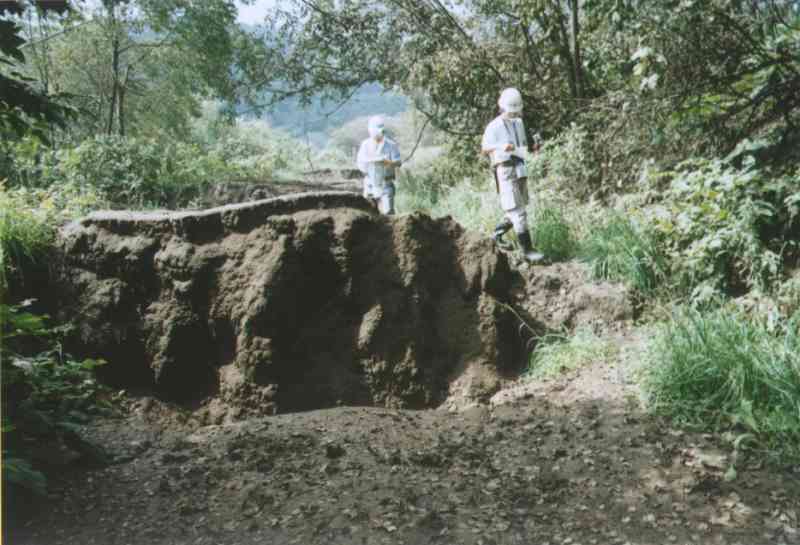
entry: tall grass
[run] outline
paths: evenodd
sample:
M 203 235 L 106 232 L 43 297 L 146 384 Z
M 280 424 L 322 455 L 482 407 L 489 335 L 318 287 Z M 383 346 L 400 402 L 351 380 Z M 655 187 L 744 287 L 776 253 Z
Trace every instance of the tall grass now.
M 567 218 L 562 207 L 549 203 L 544 202 L 536 204 L 530 227 L 531 235 L 537 250 L 541 251 L 550 261 L 564 261 L 574 256 L 578 246 L 574 231 Z
M 758 435 L 771 446 L 800 453 L 800 315 L 787 322 L 780 332 L 770 331 L 766 325 L 721 309 L 710 313 L 692 310 L 680 312 L 656 338 L 651 355 L 652 365 L 645 381 L 654 409 L 683 422 L 718 428 L 738 425 Z
M 21 275 L 20 271 L 26 264 L 40 262 L 44 257 L 52 241 L 54 234 L 54 227 L 46 215 L 31 210 L 28 206 L 28 202 L 16 192 L 8 191 L 0 184 L 0 291 L 5 291 L 8 279 Z
M 405 171 L 398 185 L 397 206 L 399 213 L 419 211 L 438 217 L 449 215 L 466 228 L 489 236 L 503 216 L 498 197 L 488 176 L 482 177 L 473 174 L 453 186 L 442 185 L 430 172 L 411 172 Z M 534 195 L 529 210 L 529 226 L 536 248 L 552 261 L 561 261 L 574 257 L 578 246 L 572 225 L 568 218 L 563 205 Z
M 666 260 L 660 251 L 653 237 L 633 224 L 629 219 L 615 214 L 606 223 L 591 231 L 582 242 L 580 251 L 581 257 L 591 264 L 593 275 L 597 278 L 626 282 L 639 292 L 644 294 L 652 292 L 661 284 L 666 277 L 668 269 Z
M 96 191 L 67 182 L 46 189 L 16 188 L 9 189 L 0 183 L 0 287 L 5 288 L 9 279 L 22 280 L 22 272 L 27 266 L 40 264 L 45 260 L 54 239 L 56 229 L 61 224 L 99 207 L 103 202 Z

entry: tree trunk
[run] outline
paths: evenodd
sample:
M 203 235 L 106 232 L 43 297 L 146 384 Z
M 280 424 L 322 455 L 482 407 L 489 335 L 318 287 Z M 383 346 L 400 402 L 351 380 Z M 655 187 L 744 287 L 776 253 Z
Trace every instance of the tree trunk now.
M 570 4 L 571 18 L 571 35 L 572 63 L 574 71 L 574 77 L 576 89 L 576 98 L 584 98 L 584 83 L 579 36 L 580 29 L 579 24 L 579 0 L 571 0 Z
M 559 27 L 559 34 L 558 38 L 553 37 L 560 52 L 560 55 L 565 65 L 565 70 L 572 98 L 579 98 L 579 93 L 578 84 L 575 77 L 576 73 L 575 60 L 572 55 L 572 50 L 570 46 L 570 35 L 568 35 L 565 24 L 566 16 L 559 0 L 555 4 L 557 11 L 557 19 Z
M 130 64 L 126 70 L 125 78 L 123 82 L 119 87 L 118 111 L 119 131 L 119 135 L 124 137 L 126 132 L 125 117 L 125 112 L 124 108 L 125 104 L 124 100 L 128 84 L 133 68 Z
M 124 106 L 125 88 L 120 88 L 119 92 L 118 105 L 118 113 L 119 135 L 125 137 L 125 129 Z
M 110 105 L 109 110 L 109 116 L 107 130 L 107 134 L 109 135 L 113 134 L 114 120 L 115 114 L 117 107 L 118 88 L 119 68 L 119 40 L 116 34 L 116 29 L 114 29 L 115 34 L 112 40 L 112 88 Z

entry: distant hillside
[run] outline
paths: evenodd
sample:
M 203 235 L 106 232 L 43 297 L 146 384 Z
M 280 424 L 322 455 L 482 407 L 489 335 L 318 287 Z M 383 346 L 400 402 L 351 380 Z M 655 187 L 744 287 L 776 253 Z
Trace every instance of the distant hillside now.
M 407 98 L 384 90 L 379 84 L 373 84 L 362 88 L 346 103 L 340 107 L 334 103 L 323 103 L 318 99 L 305 109 L 295 100 L 287 100 L 265 115 L 271 126 L 283 129 L 298 138 L 305 139 L 307 134 L 312 144 L 322 148 L 326 143 L 332 131 L 359 117 L 378 114 L 390 116 L 407 111 Z

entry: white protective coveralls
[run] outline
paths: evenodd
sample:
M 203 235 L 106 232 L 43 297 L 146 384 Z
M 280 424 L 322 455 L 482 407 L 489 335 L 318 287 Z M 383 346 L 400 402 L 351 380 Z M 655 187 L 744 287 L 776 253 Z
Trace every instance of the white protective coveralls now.
M 489 123 L 484 132 L 482 142 L 482 149 L 490 152 L 491 163 L 495 176 L 495 180 L 500 198 L 500 204 L 507 218 L 513 223 L 514 229 L 517 233 L 527 232 L 527 218 L 526 207 L 529 202 L 527 183 L 527 175 L 524 159 L 524 151 L 527 146 L 524 124 L 521 118 L 508 119 L 501 114 Z M 508 144 L 512 144 L 515 148 L 510 151 L 504 151 Z
M 365 174 L 363 190 L 363 197 L 376 201 L 380 212 L 384 214 L 394 214 L 394 205 L 396 169 L 401 160 L 399 148 L 395 142 L 384 135 L 385 130 L 383 118 L 378 115 L 369 120 L 368 129 L 370 136 L 361 143 L 357 157 L 357 166 L 360 171 Z M 384 163 L 388 160 L 397 164 L 389 166 Z

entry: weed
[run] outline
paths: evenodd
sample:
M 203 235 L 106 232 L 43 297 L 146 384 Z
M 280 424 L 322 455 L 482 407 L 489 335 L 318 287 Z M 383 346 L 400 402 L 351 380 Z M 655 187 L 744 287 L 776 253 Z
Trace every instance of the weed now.
M 725 309 L 702 314 L 695 310 L 678 312 L 656 337 L 650 357 L 652 361 L 645 383 L 653 408 L 674 418 L 679 422 L 715 428 L 740 427 L 759 436 L 766 445 L 800 452 L 800 335 L 798 331 L 800 315 L 789 321 L 778 332 L 770 331 L 766 325 Z
M 577 247 L 577 243 L 572 229 L 565 216 L 563 209 L 556 205 L 544 203 L 536 206 L 536 212 L 531 223 L 531 233 L 537 249 L 552 261 L 564 261 L 574 256 Z
M 653 237 L 633 224 L 630 220 L 615 214 L 603 225 L 588 234 L 581 244 L 580 253 L 583 259 L 591 264 L 593 275 L 597 278 L 626 282 L 639 292 L 645 294 L 653 292 L 659 285 L 667 273 L 667 265 L 665 259 L 661 254 Z

